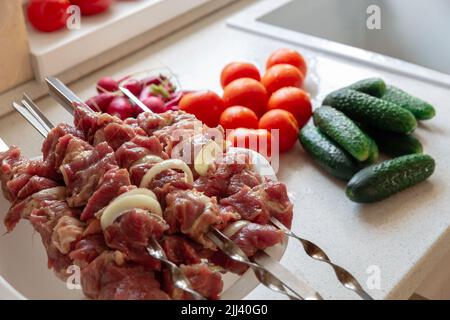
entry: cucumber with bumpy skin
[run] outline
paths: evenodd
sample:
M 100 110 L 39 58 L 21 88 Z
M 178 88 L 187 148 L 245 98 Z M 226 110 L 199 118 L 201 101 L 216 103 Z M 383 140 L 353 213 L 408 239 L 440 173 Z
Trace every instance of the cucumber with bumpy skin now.
M 323 132 L 359 161 L 363 161 L 368 160 L 370 148 L 370 143 L 369 139 L 359 128 L 356 124 L 343 113 L 331 107 L 323 106 L 314 111 L 313 119 L 316 126 Z
M 382 97 L 382 99 L 389 102 L 394 103 L 405 109 L 409 111 L 415 116 L 417 120 L 428 120 L 434 117 L 436 113 L 434 107 L 430 104 L 418 98 L 413 96 L 402 90 L 393 86 L 388 86 L 386 93 Z
M 419 154 L 423 153 L 423 147 L 419 139 L 411 134 L 406 135 L 380 131 L 374 130 L 369 131 L 370 136 L 374 138 L 378 145 L 381 151 L 390 156 L 396 157 L 411 154 Z
M 370 95 L 374 97 L 381 98 L 386 92 L 387 87 L 383 79 L 379 78 L 369 78 L 357 82 L 349 86 L 348 88 L 357 91 Z
M 346 191 L 347 197 L 354 202 L 363 203 L 370 203 L 382 200 L 428 179 L 433 173 L 435 169 L 435 163 L 434 159 L 427 155 L 416 154 L 401 157 L 386 161 L 366 168 L 357 173 L 348 183 Z
M 308 125 L 303 128 L 300 133 L 299 139 L 303 147 L 311 156 L 315 161 L 319 165 L 330 174 L 340 179 L 348 181 L 359 169 L 357 162 L 346 152 L 331 140 L 317 128 L 311 125 Z
M 381 99 L 350 89 L 342 89 L 331 93 L 323 100 L 323 105 L 331 106 L 345 114 L 353 120 L 367 126 L 373 127 L 378 129 L 400 133 L 410 133 L 415 130 L 417 126 L 417 122 L 413 114 L 407 110 L 397 105 Z
M 378 161 L 379 157 L 379 148 L 376 142 L 370 137 L 368 137 L 369 139 L 370 144 L 369 155 L 368 159 L 361 163 L 362 168 L 363 167 L 366 167 L 371 165 Z

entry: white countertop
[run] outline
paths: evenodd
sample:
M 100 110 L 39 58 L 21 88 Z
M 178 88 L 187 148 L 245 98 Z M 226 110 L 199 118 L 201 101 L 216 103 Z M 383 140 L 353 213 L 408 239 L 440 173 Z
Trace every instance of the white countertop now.
M 318 93 L 322 95 L 334 89 L 365 77 L 381 76 L 389 83 L 399 86 L 432 103 L 437 109 L 437 117 L 419 127 L 417 134 L 423 142 L 426 151 L 437 160 L 437 171 L 430 180 L 384 202 L 368 206 L 362 206 L 351 203 L 344 195 L 344 184 L 327 176 L 314 165 L 299 145 L 292 151 L 282 157 L 279 178 L 286 183 L 294 198 L 295 212 L 293 230 L 321 246 L 334 261 L 348 269 L 365 285 L 372 265 L 380 270 L 380 289 L 367 290 L 375 299 L 396 298 L 405 299 L 410 296 L 446 252 L 450 238 L 450 208 L 448 183 L 450 179 L 448 142 L 450 118 L 447 104 L 450 96 L 449 90 L 391 73 L 298 47 L 315 67 L 315 72 L 319 77 Z M 285 43 L 226 27 L 226 21 L 230 16 L 255 1 L 240 1 L 117 62 L 74 83 L 71 88 L 84 98 L 94 95 L 94 83 L 103 75 L 118 76 L 155 67 L 167 66 L 175 72 L 186 89 L 211 89 L 221 93 L 219 78 L 221 69 L 226 63 L 237 60 L 252 61 L 262 69 L 269 54 L 280 47 L 293 46 Z M 295 273 L 303 274 L 309 281 L 325 298 L 344 299 L 356 299 L 356 295 L 338 286 L 333 273 L 329 267 L 306 257 L 299 244 L 291 240 L 281 263 Z M 21 146 L 29 156 L 36 155 L 39 151 L 42 139 L 18 114 L 10 114 L 0 119 L 0 135 L 7 143 Z M 70 116 L 50 98 L 38 100 L 38 104 L 53 122 L 70 121 Z M 248 299 L 278 299 L 282 297 L 260 286 L 249 295 Z

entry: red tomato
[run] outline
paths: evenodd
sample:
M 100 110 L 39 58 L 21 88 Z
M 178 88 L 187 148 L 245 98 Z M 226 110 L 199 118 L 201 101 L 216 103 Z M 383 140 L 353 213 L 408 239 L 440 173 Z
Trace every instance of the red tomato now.
M 223 97 L 226 107 L 237 106 L 244 106 L 254 111 L 257 116 L 260 116 L 266 111 L 268 98 L 267 92 L 264 86 L 259 82 L 253 79 L 249 78 L 241 78 L 243 79 L 238 79 L 232 82 L 225 87 Z
M 182 98 L 179 104 L 179 109 L 192 114 L 193 114 L 200 120 L 210 127 L 216 127 L 219 123 L 220 116 L 225 108 L 222 98 L 215 93 L 211 91 L 199 91 L 195 92 L 189 93 Z
M 256 129 L 258 128 L 258 118 L 254 112 L 250 109 L 245 107 L 239 106 L 234 106 L 226 109 L 222 114 L 220 118 L 220 125 L 225 129 L 247 128 Z
M 52 32 L 61 29 L 66 25 L 66 21 L 68 17 L 67 10 L 71 4 L 68 0 L 30 0 L 28 4 L 27 11 L 28 18 L 31 24 L 38 30 L 45 32 Z
M 223 89 L 230 83 L 235 80 L 242 78 L 250 78 L 258 81 L 262 80 L 258 69 L 254 65 L 250 63 L 240 62 L 233 62 L 224 67 L 221 74 L 221 84 Z
M 113 1 L 114 0 L 71 0 L 71 3 L 80 7 L 81 14 L 86 16 L 98 14 L 103 12 L 107 10 L 111 5 Z
M 233 146 L 243 148 L 250 149 L 258 152 L 265 156 L 270 157 L 271 153 L 271 135 L 269 131 L 264 129 L 256 129 L 238 128 L 228 132 L 226 140 L 232 143 Z
M 279 90 L 273 93 L 269 100 L 268 105 L 268 110 L 277 109 L 282 109 L 290 112 L 293 114 L 297 121 L 300 129 L 304 127 L 311 117 L 312 115 L 312 106 L 309 95 L 308 93 L 301 89 L 293 87 L 287 87 Z
M 259 123 L 259 129 L 265 129 L 269 131 L 275 129 L 279 129 L 279 151 L 284 152 L 289 150 L 293 147 L 296 142 L 298 138 L 299 128 L 296 120 L 294 116 L 289 112 L 285 110 L 277 109 L 268 111 L 260 120 Z
M 300 71 L 297 68 L 287 64 L 280 64 L 274 66 L 267 70 L 265 74 L 262 79 L 262 83 L 266 88 L 270 95 L 271 94 L 280 89 L 284 87 L 296 87 L 300 88 L 303 86 L 304 78 Z
M 285 49 L 280 49 L 271 54 L 272 55 L 268 58 L 267 65 L 267 69 L 268 69 L 275 65 L 280 64 L 288 64 L 293 66 L 299 69 L 305 77 L 307 73 L 307 65 L 302 55 L 298 52 L 292 49 L 283 48 Z

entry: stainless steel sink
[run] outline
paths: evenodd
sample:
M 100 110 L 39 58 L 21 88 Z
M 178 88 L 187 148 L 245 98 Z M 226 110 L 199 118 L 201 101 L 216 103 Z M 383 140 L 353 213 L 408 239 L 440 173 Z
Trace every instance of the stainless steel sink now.
M 262 1 L 228 21 L 232 26 L 301 45 L 377 65 L 450 86 L 450 1 L 446 0 L 425 1 L 421 0 L 268 0 Z M 367 25 L 368 18 L 378 13 L 367 9 L 375 4 L 377 11 L 379 7 L 381 29 L 370 29 Z

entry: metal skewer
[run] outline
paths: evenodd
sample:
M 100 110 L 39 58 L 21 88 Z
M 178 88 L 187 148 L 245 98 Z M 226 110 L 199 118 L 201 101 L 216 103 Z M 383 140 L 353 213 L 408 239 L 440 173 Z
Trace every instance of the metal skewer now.
M 225 254 L 233 260 L 239 262 L 246 264 L 254 271 L 257 277 L 263 285 L 276 292 L 284 294 L 293 299 L 322 299 L 319 293 L 312 289 L 306 282 L 293 275 L 289 270 L 285 269 L 282 275 L 278 274 L 276 276 L 270 272 L 262 264 L 251 262 L 238 246 L 230 239 L 224 235 L 217 229 L 211 227 L 207 235 L 218 247 L 222 249 Z M 72 91 L 56 78 L 47 78 L 46 81 L 53 96 L 57 96 L 57 100 L 66 108 L 73 108 L 74 103 L 81 101 Z M 274 265 L 279 263 L 266 254 L 265 263 Z M 130 91 L 125 89 L 127 96 L 133 96 L 133 99 L 139 101 Z M 292 294 L 287 293 L 286 288 L 292 291 Z M 147 108 L 148 112 L 159 116 Z M 76 101 L 72 101 L 72 97 L 76 97 Z M 138 107 L 142 104 L 137 103 Z M 73 110 L 69 113 L 73 114 Z M 295 278 L 295 282 L 291 281 Z
M 287 235 L 296 239 L 301 243 L 306 253 L 312 258 L 319 261 L 329 264 L 333 269 L 338 279 L 341 283 L 346 288 L 355 292 L 364 300 L 373 300 L 373 298 L 364 290 L 360 284 L 352 274 L 343 268 L 333 263 L 326 254 L 320 247 L 308 240 L 302 238 L 297 235 L 289 229 L 282 224 L 278 219 L 273 217 L 269 220 Z
M 38 120 L 37 119 L 34 114 L 31 113 L 27 108 L 22 105 L 15 102 L 13 102 L 13 108 L 28 122 L 45 138 L 50 130 L 50 129 Z
M 151 238 L 151 242 L 147 248 L 149 255 L 158 260 L 164 264 L 168 267 L 171 273 L 173 282 L 175 287 L 179 288 L 189 293 L 193 296 L 195 300 L 207 300 L 203 296 L 191 288 L 189 281 L 184 275 L 179 267 L 168 259 L 163 249 L 160 245 L 155 238 Z

